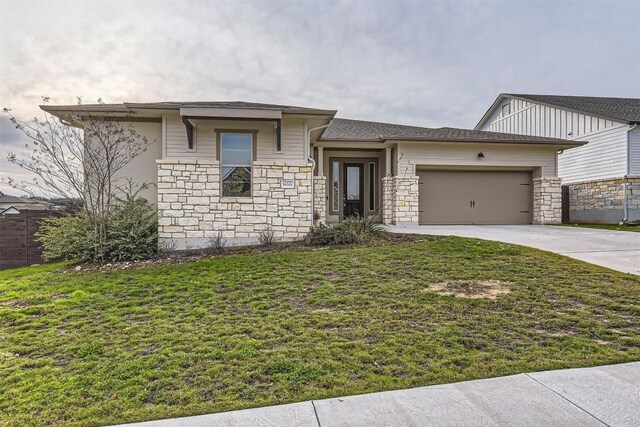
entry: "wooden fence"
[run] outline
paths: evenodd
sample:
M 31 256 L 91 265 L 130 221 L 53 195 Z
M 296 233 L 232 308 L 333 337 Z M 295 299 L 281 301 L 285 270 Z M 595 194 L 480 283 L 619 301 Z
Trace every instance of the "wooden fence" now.
M 12 268 L 42 263 L 42 251 L 40 246 L 35 240 L 34 235 L 38 229 L 40 223 L 43 219 L 54 215 L 58 216 L 62 213 L 46 210 L 21 210 L 19 213 L 0 215 L 0 269 Z

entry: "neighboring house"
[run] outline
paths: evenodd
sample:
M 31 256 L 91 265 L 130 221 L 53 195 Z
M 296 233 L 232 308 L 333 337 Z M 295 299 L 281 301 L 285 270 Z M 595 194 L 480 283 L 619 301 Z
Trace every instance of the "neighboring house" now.
M 572 141 L 589 140 L 588 144 L 577 149 L 560 153 L 558 161 L 558 175 L 569 190 L 570 222 L 601 223 L 615 223 L 640 219 L 640 124 L 640 99 L 517 94 L 500 94 L 476 126 L 477 130 L 501 132 L 566 139 Z
M 0 213 L 5 211 L 9 212 L 8 209 L 12 208 L 17 211 L 26 210 L 48 210 L 53 208 L 53 204 L 45 201 L 34 199 L 9 195 L 0 192 Z
M 147 151 L 130 164 L 124 174 L 139 182 L 151 182 L 158 186 L 145 195 L 157 205 L 160 214 L 159 235 L 161 242 L 180 248 L 206 247 L 209 238 L 220 232 L 232 244 L 256 243 L 259 233 L 270 227 L 280 239 L 292 240 L 304 238 L 313 222 L 314 213 L 323 222 L 334 222 L 353 215 L 374 215 L 381 223 L 402 225 L 429 224 L 500 224 L 559 223 L 561 218 L 560 182 L 557 176 L 557 151 L 582 146 L 584 142 L 472 130 L 445 128 L 436 129 L 334 118 L 336 111 L 278 105 L 237 102 L 163 102 L 70 106 L 42 106 L 45 111 L 60 117 L 70 114 L 107 115 L 113 119 L 134 123 L 140 133 L 153 142 Z

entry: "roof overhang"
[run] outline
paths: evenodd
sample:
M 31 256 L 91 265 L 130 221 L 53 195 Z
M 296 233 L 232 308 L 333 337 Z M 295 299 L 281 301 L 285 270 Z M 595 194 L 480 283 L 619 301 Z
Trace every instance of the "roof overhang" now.
M 213 108 L 207 108 L 197 107 L 195 108 L 180 108 L 179 112 L 181 116 L 186 117 L 219 118 L 231 118 L 254 119 L 263 119 L 278 120 L 282 118 L 282 111 L 278 110 L 252 109 L 235 109 Z
M 538 141 L 534 140 L 502 140 L 457 138 L 455 139 L 448 138 L 418 137 L 386 137 L 388 138 L 369 139 L 345 139 L 323 138 L 319 139 L 315 145 L 320 146 L 335 146 L 337 145 L 344 146 L 356 144 L 377 144 L 382 147 L 394 145 L 399 142 L 416 143 L 459 143 L 513 145 L 518 145 L 541 146 L 567 149 L 585 145 L 588 141 L 559 140 L 551 142 L 542 140 Z
M 534 140 L 500 139 L 480 139 L 458 138 L 453 139 L 449 138 L 412 138 L 399 137 L 395 138 L 387 138 L 386 141 L 409 142 L 438 143 L 459 143 L 488 144 L 511 145 L 518 145 L 541 146 L 555 147 L 570 148 L 582 146 L 588 143 L 587 141 L 560 140 L 551 142 L 542 140 L 538 141 Z

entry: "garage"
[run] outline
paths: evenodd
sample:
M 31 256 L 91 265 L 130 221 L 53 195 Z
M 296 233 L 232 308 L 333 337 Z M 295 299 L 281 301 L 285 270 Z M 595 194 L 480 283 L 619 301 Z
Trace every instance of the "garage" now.
M 530 171 L 446 171 L 427 170 L 418 172 L 419 180 L 419 224 L 532 224 L 532 177 Z

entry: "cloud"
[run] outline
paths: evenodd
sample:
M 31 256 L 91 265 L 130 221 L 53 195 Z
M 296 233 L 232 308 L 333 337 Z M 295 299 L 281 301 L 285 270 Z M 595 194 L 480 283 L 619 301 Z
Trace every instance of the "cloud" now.
M 542 2 L 334 1 L 312 2 L 286 1 L 100 1 L 82 2 L 66 0 L 51 2 L 4 0 L 0 4 L 0 106 L 10 106 L 18 117 L 29 118 L 41 114 L 37 106 L 42 95 L 50 96 L 52 103 L 75 103 L 77 95 L 90 103 L 101 97 L 106 102 L 172 100 L 245 100 L 339 109 L 338 116 L 429 126 L 473 127 L 499 92 L 521 92 L 640 97 L 640 64 L 636 18 L 640 5 L 635 1 L 583 2 Z M 0 124 L 0 147 L 23 144 Z M 4 162 L 0 176 L 8 174 Z

